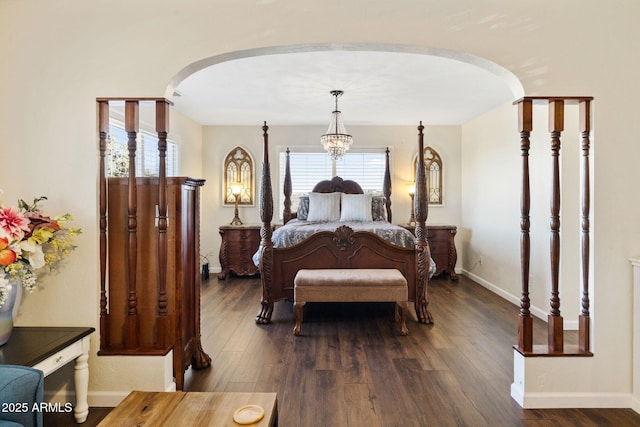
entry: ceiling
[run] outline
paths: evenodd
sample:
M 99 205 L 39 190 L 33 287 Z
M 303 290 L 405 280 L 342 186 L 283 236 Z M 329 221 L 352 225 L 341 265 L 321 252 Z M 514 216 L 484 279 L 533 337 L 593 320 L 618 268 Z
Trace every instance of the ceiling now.
M 457 125 L 462 124 L 499 105 L 517 98 L 507 71 L 498 67 L 483 67 L 462 58 L 417 53 L 366 51 L 330 51 L 265 54 L 229 60 L 205 67 L 188 76 L 176 87 L 173 98 L 174 108 L 202 125 L 256 125 L 266 121 L 270 125 L 328 125 L 335 102 L 330 90 L 344 90 L 344 95 L 339 98 L 339 105 L 346 127 L 361 125 L 414 125 L 420 121 L 427 125 Z

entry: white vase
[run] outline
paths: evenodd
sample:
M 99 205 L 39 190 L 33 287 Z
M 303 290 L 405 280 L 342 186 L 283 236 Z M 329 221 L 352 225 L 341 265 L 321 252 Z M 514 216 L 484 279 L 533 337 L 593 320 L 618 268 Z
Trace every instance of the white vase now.
M 14 304 L 12 311 L 12 318 L 15 325 L 15 321 L 19 313 L 20 308 L 23 295 L 23 289 L 22 283 L 19 281 L 15 283 L 16 289 L 16 296 Z
M 17 303 L 19 292 L 21 301 L 22 287 L 21 283 L 16 283 L 10 282 L 6 288 L 8 292 L 7 299 L 0 309 L 0 346 L 4 345 L 10 339 L 14 323 L 14 310 L 17 315 Z

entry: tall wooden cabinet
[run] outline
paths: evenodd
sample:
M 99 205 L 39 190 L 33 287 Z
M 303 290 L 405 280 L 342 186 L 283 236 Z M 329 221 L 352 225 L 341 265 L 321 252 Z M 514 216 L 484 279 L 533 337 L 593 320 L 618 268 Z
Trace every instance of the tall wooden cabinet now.
M 173 349 L 174 374 L 177 388 L 182 389 L 185 369 L 190 365 L 197 369 L 210 366 L 210 357 L 202 350 L 200 330 L 200 277 L 199 273 L 200 257 L 199 253 L 200 241 L 200 188 L 205 181 L 183 177 L 167 178 L 166 192 L 167 200 L 166 255 L 160 256 L 158 249 L 160 232 L 158 226 L 159 182 L 157 178 L 140 178 L 136 179 L 136 203 L 135 215 L 131 213 L 127 178 L 111 178 L 107 179 L 108 193 L 107 227 L 108 245 L 107 269 L 108 299 L 108 315 L 101 334 L 106 334 L 99 354 L 131 354 L 162 355 Z M 129 273 L 135 268 L 135 276 Z M 160 280 L 165 271 L 166 276 Z

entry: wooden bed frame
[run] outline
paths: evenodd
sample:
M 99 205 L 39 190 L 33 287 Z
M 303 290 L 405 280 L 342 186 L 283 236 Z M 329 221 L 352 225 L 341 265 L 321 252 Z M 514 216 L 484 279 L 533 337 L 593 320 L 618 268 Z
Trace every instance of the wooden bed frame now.
M 416 220 L 414 248 L 403 248 L 390 244 L 373 233 L 354 230 L 347 226 L 340 226 L 334 232 L 324 231 L 316 233 L 297 245 L 284 248 L 275 248 L 272 239 L 273 198 L 269 160 L 268 127 L 265 122 L 263 128 L 263 160 L 260 207 L 261 223 L 260 265 L 262 288 L 261 309 L 256 318 L 258 324 L 270 323 L 274 302 L 285 299 L 293 301 L 294 278 L 299 269 L 346 268 L 396 268 L 407 278 L 410 301 L 414 301 L 418 320 L 422 323 L 434 323 L 428 308 L 428 271 L 430 255 L 425 224 L 428 212 L 426 181 L 423 156 L 418 156 L 414 201 L 414 213 Z M 362 193 L 360 186 L 354 182 L 337 177 L 317 184 L 313 191 L 322 192 L 339 191 L 349 193 Z M 289 165 L 289 157 L 287 152 L 284 187 L 285 199 L 283 217 L 285 223 L 296 216 L 291 211 L 291 179 Z M 391 184 L 389 168 L 389 151 L 387 148 L 384 193 L 388 218 L 391 223 Z M 418 125 L 418 153 L 423 153 L 423 124 Z

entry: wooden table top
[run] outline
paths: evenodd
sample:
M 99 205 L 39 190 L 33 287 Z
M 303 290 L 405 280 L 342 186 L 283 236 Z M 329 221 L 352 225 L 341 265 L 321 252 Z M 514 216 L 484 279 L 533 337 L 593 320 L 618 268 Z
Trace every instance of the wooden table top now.
M 8 343 L 0 347 L 0 364 L 11 364 L 27 366 L 33 366 L 54 354 L 95 331 L 93 327 L 15 327 Z
M 241 425 L 234 421 L 233 415 L 236 410 L 246 405 L 258 405 L 264 409 L 265 415 L 260 421 L 247 425 L 265 427 L 275 426 L 277 421 L 277 404 L 276 393 L 199 392 L 152 392 L 132 391 L 123 401 L 102 420 L 98 427 L 117 426 L 185 426 L 236 427 Z

